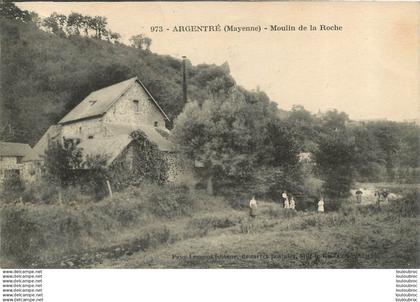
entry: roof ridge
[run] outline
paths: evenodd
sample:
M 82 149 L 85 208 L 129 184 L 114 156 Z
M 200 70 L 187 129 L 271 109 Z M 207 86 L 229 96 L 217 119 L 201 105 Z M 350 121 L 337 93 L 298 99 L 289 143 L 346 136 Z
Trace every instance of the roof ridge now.
M 153 96 L 148 90 L 142 82 L 137 78 L 136 81 L 138 81 L 142 87 L 146 92 L 152 99 L 155 104 L 167 120 L 170 122 L 170 119 L 169 118 L 157 102 L 154 98 Z
M 137 76 L 134 77 L 129 79 L 125 81 L 123 81 L 119 83 L 113 84 L 116 85 L 117 85 L 123 82 L 127 82 L 131 80 L 133 80 L 133 83 L 132 83 L 125 89 L 124 90 L 121 94 L 112 101 L 109 106 L 105 108 L 102 114 L 106 113 L 125 93 L 131 88 L 136 81 L 137 80 Z M 108 87 L 104 87 L 103 89 L 110 87 L 109 85 Z

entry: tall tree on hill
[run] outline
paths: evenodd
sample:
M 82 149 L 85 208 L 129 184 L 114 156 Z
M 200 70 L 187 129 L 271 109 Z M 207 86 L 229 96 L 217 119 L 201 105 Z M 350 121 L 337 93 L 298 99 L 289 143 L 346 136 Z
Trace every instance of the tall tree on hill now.
M 110 40 L 114 42 L 114 44 L 118 44 L 121 38 L 121 35 L 119 33 L 115 32 L 109 31 L 109 36 Z
M 53 12 L 50 16 L 46 17 L 43 21 L 43 26 L 47 27 L 52 33 L 62 36 L 66 36 L 64 31 L 67 19 L 68 18 L 64 15 Z
M 80 30 L 83 26 L 83 18 L 84 18 L 81 14 L 73 12 L 68 16 L 67 21 L 67 31 L 72 34 L 75 35 L 80 35 Z
M 85 36 L 88 37 L 89 33 L 89 28 L 90 30 L 92 22 L 91 19 L 93 19 L 89 16 L 83 16 L 81 21 L 81 25 L 83 29 Z
M 137 48 L 145 50 L 150 50 L 151 42 L 152 44 L 152 39 L 143 34 L 139 34 L 134 36 L 133 36 L 128 40 L 131 42 L 131 46 L 135 48 Z
M 91 19 L 90 25 L 93 30 L 95 30 L 95 38 L 100 39 L 101 39 L 106 29 L 107 23 L 107 18 L 105 17 L 99 16 L 95 16 L 95 17 Z

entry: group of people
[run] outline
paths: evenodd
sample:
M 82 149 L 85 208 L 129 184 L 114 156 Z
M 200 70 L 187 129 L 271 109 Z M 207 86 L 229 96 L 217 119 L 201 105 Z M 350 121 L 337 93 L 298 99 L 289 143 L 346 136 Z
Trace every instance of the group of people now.
M 286 192 L 283 192 L 282 195 L 283 200 L 285 209 L 289 209 L 296 210 L 296 204 L 293 196 L 292 195 L 290 200 L 289 202 L 289 198 Z
M 287 192 L 283 192 L 282 194 L 283 204 L 285 209 L 291 209 L 296 211 L 296 203 L 293 196 L 291 196 L 289 201 L 289 195 L 288 197 Z M 255 196 L 253 196 L 249 203 L 250 217 L 254 219 L 257 215 L 257 202 L 255 198 Z M 320 213 L 324 213 L 324 205 L 325 203 L 322 196 L 318 202 L 318 212 Z

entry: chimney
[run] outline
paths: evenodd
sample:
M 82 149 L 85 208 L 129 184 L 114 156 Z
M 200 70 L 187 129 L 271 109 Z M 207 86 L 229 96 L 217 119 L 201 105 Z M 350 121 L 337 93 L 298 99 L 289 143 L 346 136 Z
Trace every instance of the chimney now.
M 182 90 L 183 96 L 183 101 L 184 105 L 186 104 L 188 99 L 187 92 L 187 77 L 186 72 L 187 74 L 186 67 L 186 60 L 187 60 L 186 56 L 182 56 L 182 78 L 183 76 L 182 86 L 183 92 Z

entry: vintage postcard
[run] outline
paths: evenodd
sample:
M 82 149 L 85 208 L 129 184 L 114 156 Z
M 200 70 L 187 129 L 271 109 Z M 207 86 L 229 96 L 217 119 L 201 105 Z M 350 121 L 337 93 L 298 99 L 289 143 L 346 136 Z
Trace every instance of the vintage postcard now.
M 415 269 L 419 267 L 420 97 L 419 27 L 420 13 L 418 3 L 293 2 L 4 2 L 0 4 L 1 55 L 0 164 L 1 267 L 5 269 L 176 268 L 337 269 L 360 268 Z

